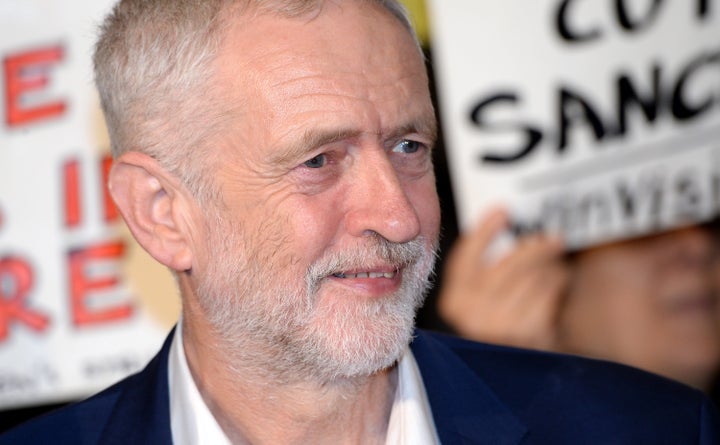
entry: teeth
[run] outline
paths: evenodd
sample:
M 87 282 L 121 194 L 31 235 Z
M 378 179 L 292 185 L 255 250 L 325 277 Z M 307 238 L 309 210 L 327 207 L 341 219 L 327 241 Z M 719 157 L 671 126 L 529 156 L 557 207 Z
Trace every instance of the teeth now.
M 359 272 L 361 273 L 352 274 L 340 273 L 334 274 L 335 277 L 340 278 L 392 278 L 395 276 L 395 272 Z

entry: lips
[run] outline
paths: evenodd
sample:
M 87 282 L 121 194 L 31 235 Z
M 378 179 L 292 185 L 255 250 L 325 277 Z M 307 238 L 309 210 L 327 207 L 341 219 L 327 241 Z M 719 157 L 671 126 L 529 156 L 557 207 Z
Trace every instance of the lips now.
M 333 295 L 344 295 L 348 297 L 352 295 L 356 298 L 380 298 L 389 296 L 398 290 L 402 282 L 403 272 L 403 267 L 398 267 L 393 265 L 371 266 L 365 266 L 350 268 L 336 272 L 326 276 L 333 285 L 342 287 L 336 289 L 345 289 L 341 292 L 349 292 L 347 293 L 337 293 Z

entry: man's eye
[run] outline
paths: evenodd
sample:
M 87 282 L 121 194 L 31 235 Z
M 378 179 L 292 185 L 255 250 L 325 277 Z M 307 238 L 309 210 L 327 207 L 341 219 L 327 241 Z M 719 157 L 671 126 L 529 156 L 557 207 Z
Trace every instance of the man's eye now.
M 319 155 L 314 157 L 303 163 L 306 167 L 315 169 L 323 167 L 326 163 L 327 159 L 325 154 L 321 154 Z
M 409 154 L 418 152 L 423 145 L 419 142 L 411 140 L 403 140 L 393 147 L 393 152 L 400 153 L 404 153 Z

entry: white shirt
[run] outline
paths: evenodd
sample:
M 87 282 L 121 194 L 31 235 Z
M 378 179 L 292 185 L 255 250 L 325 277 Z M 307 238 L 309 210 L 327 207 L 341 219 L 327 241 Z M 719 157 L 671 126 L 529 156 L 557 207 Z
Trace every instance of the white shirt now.
M 230 442 L 205 404 L 191 375 L 187 363 L 182 342 L 181 322 L 179 322 L 170 349 L 168 367 L 171 431 L 174 445 L 229 445 Z M 386 445 L 436 445 L 440 443 L 436 431 L 426 393 L 416 361 L 409 348 L 398 363 L 398 384 L 388 426 Z

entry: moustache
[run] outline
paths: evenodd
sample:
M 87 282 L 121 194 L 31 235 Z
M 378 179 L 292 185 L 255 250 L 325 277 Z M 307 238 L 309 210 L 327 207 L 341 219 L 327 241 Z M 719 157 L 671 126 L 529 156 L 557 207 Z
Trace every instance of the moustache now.
M 306 283 L 309 291 L 315 291 L 321 280 L 329 276 L 339 274 L 349 270 L 364 270 L 381 266 L 393 268 L 397 271 L 413 265 L 422 259 L 426 252 L 426 247 L 424 239 L 420 237 L 404 243 L 395 243 L 377 235 L 370 238 L 367 244 L 348 248 L 341 251 L 326 254 L 309 267 L 306 276 Z

